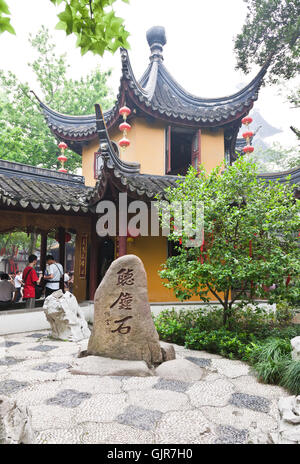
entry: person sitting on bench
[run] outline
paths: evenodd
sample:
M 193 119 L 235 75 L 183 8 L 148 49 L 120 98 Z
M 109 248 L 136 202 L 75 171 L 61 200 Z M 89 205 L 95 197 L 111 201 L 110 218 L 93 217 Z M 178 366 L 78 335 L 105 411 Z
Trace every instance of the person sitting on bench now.
M 12 302 L 13 294 L 15 291 L 15 287 L 12 280 L 10 279 L 8 274 L 4 273 L 1 277 L 0 284 L 0 307 L 6 307 L 10 306 L 11 302 Z

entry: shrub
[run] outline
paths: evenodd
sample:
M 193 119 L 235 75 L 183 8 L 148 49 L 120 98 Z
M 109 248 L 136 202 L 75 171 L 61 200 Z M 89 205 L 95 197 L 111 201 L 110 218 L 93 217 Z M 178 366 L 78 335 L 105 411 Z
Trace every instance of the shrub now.
M 234 333 L 224 328 L 210 331 L 200 331 L 196 328 L 189 331 L 186 335 L 185 342 L 185 347 L 200 350 L 206 350 L 213 353 L 218 353 L 231 359 L 237 358 L 240 359 L 246 355 L 246 346 L 250 343 L 255 341 L 255 337 L 245 333 Z
M 276 304 L 276 314 L 275 312 L 276 319 L 279 324 L 284 325 L 291 323 L 292 320 L 295 314 L 295 313 L 292 307 L 289 303 L 285 301 L 282 301 Z
M 280 384 L 284 387 L 288 389 L 291 393 L 295 395 L 299 395 L 300 393 L 300 361 L 292 360 L 285 366 Z

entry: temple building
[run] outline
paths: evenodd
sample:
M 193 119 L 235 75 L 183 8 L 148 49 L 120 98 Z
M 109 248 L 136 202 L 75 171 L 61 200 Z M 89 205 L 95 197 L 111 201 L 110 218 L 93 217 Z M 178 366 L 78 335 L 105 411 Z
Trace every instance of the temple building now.
M 76 234 L 74 293 L 79 301 L 91 299 L 108 266 L 113 259 L 127 253 L 133 253 L 140 257 L 144 263 L 148 276 L 149 298 L 151 302 L 173 302 L 175 298 L 172 292 L 163 286 L 157 271 L 170 254 L 167 238 L 162 236 L 114 237 L 101 238 L 96 234 L 97 206 L 101 200 L 112 200 L 119 209 L 119 193 L 127 193 L 128 201 L 142 200 L 148 203 L 166 188 L 175 184 L 178 174 L 184 176 L 190 164 L 196 168 L 201 163 L 208 172 L 222 162 L 233 163 L 240 148 L 237 138 L 242 119 L 249 113 L 258 97 L 258 93 L 268 67 L 268 62 L 247 86 L 233 95 L 221 98 L 200 98 L 189 93 L 180 86 L 164 66 L 163 51 L 166 40 L 164 28 L 156 26 L 147 31 L 147 39 L 150 49 L 150 58 L 148 66 L 140 80 L 135 78 L 126 49 L 121 50 L 122 70 L 119 91 L 114 107 L 103 113 L 97 104 L 95 114 L 86 116 L 76 116 L 60 114 L 39 101 L 45 120 L 57 140 L 66 143 L 70 149 L 82 156 L 82 176 L 48 170 L 0 160 L 0 208 L 2 215 L 0 233 L 18 229 L 36 231 L 41 234 L 41 266 L 44 266 L 48 231 L 57 230 L 60 247 L 60 262 L 65 263 L 65 233 L 70 232 Z M 121 136 L 119 125 L 122 120 L 118 111 L 125 106 L 132 110 L 126 121 L 130 124 L 130 145 L 124 151 L 117 148 Z M 286 175 L 291 174 L 291 182 L 298 185 L 300 181 L 300 168 L 268 176 L 285 181 Z

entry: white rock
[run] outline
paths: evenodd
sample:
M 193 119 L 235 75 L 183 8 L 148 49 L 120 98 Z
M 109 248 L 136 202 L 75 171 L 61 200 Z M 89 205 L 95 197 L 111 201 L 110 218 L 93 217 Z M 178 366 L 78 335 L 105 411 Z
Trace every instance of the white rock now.
M 280 415 L 280 420 L 278 433 L 276 439 L 276 443 L 281 444 L 292 443 L 296 444 L 300 444 L 300 395 L 298 396 L 293 396 L 281 398 L 278 402 L 278 406 Z
M 52 331 L 51 336 L 58 339 L 72 341 L 79 341 L 89 337 L 91 333 L 89 329 L 83 313 L 77 302 L 76 297 L 69 292 L 63 293 L 60 289 L 46 298 L 43 307 L 47 319 L 51 326 Z
M 108 376 L 131 376 L 144 377 L 153 375 L 151 371 L 147 366 L 146 362 L 142 361 L 121 360 L 98 356 L 91 356 L 93 355 L 77 359 L 74 365 L 69 371 L 73 374 L 91 375 Z
M 168 361 L 161 364 L 156 370 L 156 374 L 161 377 L 168 379 L 190 382 L 200 380 L 202 377 L 204 372 L 202 368 L 191 362 L 185 359 L 176 359 Z
M 3 396 L 0 396 L 0 444 L 35 444 L 35 437 L 31 423 L 31 415 L 27 407 L 21 407 L 15 401 Z
M 291 339 L 292 351 L 292 359 L 295 360 L 300 360 L 300 336 L 298 336 Z

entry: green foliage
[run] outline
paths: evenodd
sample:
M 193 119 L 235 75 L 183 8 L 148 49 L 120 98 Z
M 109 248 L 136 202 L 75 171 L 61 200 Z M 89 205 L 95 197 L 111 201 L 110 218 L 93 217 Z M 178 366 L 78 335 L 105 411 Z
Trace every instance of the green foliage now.
M 288 301 L 293 300 L 295 293 L 299 295 L 300 283 L 296 277 L 300 275 L 299 244 L 298 231 L 300 227 L 300 201 L 295 199 L 293 187 L 287 184 L 259 180 L 254 165 L 241 158 L 234 165 L 227 167 L 221 175 L 221 167 L 217 167 L 208 176 L 202 169 L 198 175 L 194 168 L 190 168 L 186 177 L 179 179 L 177 187 L 166 188 L 166 194 L 170 204 L 169 208 L 172 214 L 172 204 L 180 204 L 184 207 L 186 201 L 193 205 L 193 219 L 200 204 L 204 205 L 203 217 L 205 240 L 205 251 L 198 247 L 185 247 L 189 237 L 182 231 L 182 247 L 178 248 L 178 256 L 170 257 L 160 272 L 164 285 L 173 290 L 177 299 L 184 300 L 196 295 L 204 302 L 208 301 L 208 291 L 222 304 L 224 311 L 224 325 L 231 318 L 234 301 L 239 299 L 245 302 L 252 302 L 258 298 L 268 298 L 269 302 L 284 300 Z M 177 232 L 171 230 L 169 239 L 175 243 L 179 240 Z M 276 291 L 268 292 L 267 288 L 276 283 Z M 291 275 L 291 284 L 286 287 L 286 277 Z M 252 252 L 250 257 L 250 240 Z M 162 217 L 161 224 L 165 225 Z
M 300 151 L 299 147 L 285 148 L 278 143 L 274 143 L 272 146 L 266 149 L 263 149 L 259 147 L 255 149 L 251 156 L 245 155 L 245 158 L 251 162 L 255 163 L 259 172 L 272 172 L 288 170 L 300 166 Z
M 155 317 L 156 328 L 161 338 L 167 341 L 184 345 L 188 348 L 196 350 L 205 350 L 212 353 L 216 353 L 230 359 L 240 359 L 250 364 L 254 373 L 265 383 L 280 384 L 294 394 L 300 394 L 300 362 L 291 360 L 291 348 L 290 339 L 300 335 L 300 325 L 288 325 L 282 326 L 283 321 L 278 321 L 278 316 L 257 308 L 244 308 L 240 307 L 232 313 L 231 330 L 222 326 L 222 313 L 219 309 L 210 311 L 203 309 L 192 311 L 164 311 Z M 278 311 L 286 307 L 284 301 Z M 287 324 L 286 319 L 283 324 Z
M 51 133 L 46 123 L 37 101 L 30 92 L 29 84 L 20 82 L 14 74 L 10 72 L 6 73 L 0 70 L 0 148 L 1 158 L 12 161 L 54 169 L 58 169 L 57 158 L 58 151 L 57 142 Z M 30 37 L 30 42 L 37 54 L 36 60 L 29 64 L 35 75 L 41 90 L 41 99 L 47 104 L 61 113 L 74 114 L 89 114 L 94 112 L 94 103 L 99 102 L 105 109 L 111 105 L 111 94 L 106 82 L 111 72 L 102 72 L 97 69 L 84 78 L 77 80 L 67 78 L 67 70 L 69 66 L 66 61 L 66 55 L 57 56 L 55 48 L 47 29 L 43 27 L 35 37 Z M 70 172 L 74 172 L 81 164 L 81 157 L 75 153 L 67 152 L 68 160 L 66 167 Z
M 8 6 L 5 0 L 0 0 L 0 34 L 6 31 L 12 34 L 15 34 L 15 31 L 10 22 L 10 16 L 9 18 L 10 12 Z
M 300 21 L 300 5 L 299 0 L 245 0 L 248 10 L 246 21 L 240 34 L 238 34 L 235 40 L 235 52 L 238 60 L 237 67 L 245 72 L 249 72 L 251 63 L 262 65 L 272 56 L 272 63 L 269 73 L 269 79 L 272 83 L 277 82 L 279 78 L 289 79 L 297 75 L 299 68 L 300 43 L 299 39 Z
M 102 57 L 106 49 L 113 54 L 119 47 L 130 48 L 127 39 L 129 35 L 123 24 L 124 20 L 116 15 L 113 6 L 116 0 L 49 0 L 55 5 L 59 5 L 64 4 L 65 10 L 58 14 L 59 21 L 56 28 L 65 31 L 67 35 L 74 34 L 77 38 L 77 45 L 81 50 L 82 55 L 89 51 Z M 6 31 L 15 35 L 15 32 L 10 22 L 10 13 L 7 4 L 5 0 L 0 0 L 0 34 Z M 121 0 L 127 4 L 130 0 Z
M 81 49 L 81 53 L 84 54 L 89 51 L 102 56 L 106 50 L 113 53 L 120 47 L 129 48 L 127 40 L 129 34 L 125 29 L 123 25 L 123 19 L 116 16 L 112 6 L 116 0 L 49 0 L 56 5 L 64 3 L 65 7 L 64 11 L 58 14 L 59 22 L 56 27 L 65 31 L 67 35 L 74 33 L 77 37 L 77 46 Z M 123 0 L 127 4 L 130 0 Z
M 281 381 L 281 385 L 288 389 L 291 393 L 295 395 L 299 395 L 300 393 L 300 361 L 291 360 L 285 367 L 283 375 Z

